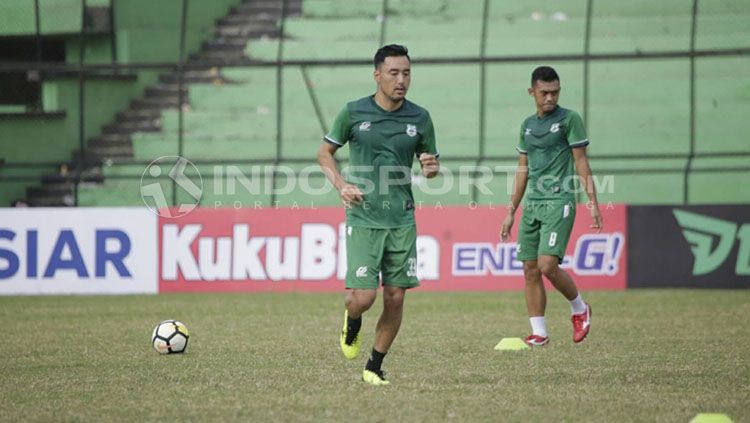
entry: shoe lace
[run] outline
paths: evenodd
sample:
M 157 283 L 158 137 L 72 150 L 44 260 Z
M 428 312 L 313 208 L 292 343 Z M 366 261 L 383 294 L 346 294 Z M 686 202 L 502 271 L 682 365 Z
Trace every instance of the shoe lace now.
M 385 376 L 385 372 L 382 370 L 378 370 L 376 371 L 372 371 L 382 380 L 386 380 Z
M 357 339 L 360 331 L 354 332 L 347 329 L 347 331 L 345 337 L 345 344 L 351 346 Z

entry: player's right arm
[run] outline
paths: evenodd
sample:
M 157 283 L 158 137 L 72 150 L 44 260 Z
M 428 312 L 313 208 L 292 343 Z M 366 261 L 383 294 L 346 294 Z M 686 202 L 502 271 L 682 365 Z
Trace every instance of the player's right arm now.
M 510 239 L 510 234 L 514 221 L 515 212 L 520 204 L 524 195 L 528 179 L 528 159 L 527 148 L 525 142 L 525 129 L 522 124 L 520 132 L 519 143 L 516 149 L 519 154 L 519 160 L 514 179 L 514 186 L 511 198 L 511 203 L 506 207 L 507 214 L 502 224 L 500 232 L 500 238 L 503 243 Z
M 358 187 L 347 182 L 343 177 L 339 171 L 334 156 L 339 147 L 327 142 L 323 142 L 318 151 L 317 158 L 320 166 L 328 179 L 339 192 L 342 203 L 348 207 L 352 203 L 359 204 L 362 200 L 362 194 Z
M 514 223 L 514 215 L 524 195 L 528 179 L 528 158 L 526 154 L 519 154 L 519 160 L 514 179 L 514 186 L 510 204 L 506 207 L 507 215 L 503 222 L 500 233 L 500 237 L 503 242 L 510 240 L 510 232 Z
M 323 142 L 318 151 L 317 158 L 320 166 L 328 179 L 339 192 L 342 202 L 346 207 L 350 207 L 352 203 L 358 204 L 362 201 L 363 195 L 357 186 L 347 183 L 339 171 L 334 156 L 335 152 L 349 140 L 350 136 L 350 127 L 348 106 L 345 106 L 338 114 L 333 124 L 329 133 L 324 136 Z

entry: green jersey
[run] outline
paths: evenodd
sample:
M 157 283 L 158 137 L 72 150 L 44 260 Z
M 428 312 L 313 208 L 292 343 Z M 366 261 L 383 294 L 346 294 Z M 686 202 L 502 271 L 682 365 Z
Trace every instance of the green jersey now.
M 556 200 L 575 201 L 575 190 L 577 186 L 577 180 L 571 150 L 572 148 L 583 147 L 589 144 L 581 118 L 576 112 L 558 106 L 554 111 L 540 118 L 537 113 L 525 119 L 521 127 L 519 144 L 517 148 L 518 152 L 528 156 L 528 165 L 529 169 L 526 196 L 527 200 Z
M 378 106 L 372 95 L 349 103 L 340 111 L 330 131 L 325 137 L 326 141 L 338 146 L 349 144 L 350 158 L 347 181 L 358 186 L 364 196 L 363 202 L 348 208 L 346 214 L 348 226 L 375 228 L 394 228 L 414 225 L 414 203 L 411 184 L 411 171 L 414 159 L 422 153 L 437 154 L 434 130 L 429 112 L 406 99 L 399 109 L 389 112 Z

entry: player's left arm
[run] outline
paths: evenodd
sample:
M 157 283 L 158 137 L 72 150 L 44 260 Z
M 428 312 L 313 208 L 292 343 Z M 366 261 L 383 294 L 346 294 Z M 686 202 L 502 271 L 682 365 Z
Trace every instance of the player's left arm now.
M 595 185 L 593 181 L 592 173 L 586 152 L 586 146 L 581 147 L 572 148 L 573 157 L 577 173 L 584 187 L 586 193 L 589 199 L 588 207 L 591 209 L 592 223 L 589 228 L 596 230 L 599 234 L 603 226 L 603 222 L 598 203 Z
M 439 172 L 440 163 L 437 156 L 427 153 L 422 153 L 419 157 L 420 163 L 422 168 L 422 172 L 423 176 L 429 179 L 436 177 Z
M 423 176 L 427 178 L 433 178 L 438 175 L 440 166 L 439 161 L 439 153 L 437 152 L 434 128 L 430 117 L 428 114 L 424 130 L 421 135 L 420 140 L 417 146 L 416 153 L 420 162 Z
M 588 207 L 591 211 L 592 221 L 590 228 L 600 233 L 603 225 L 601 213 L 600 212 L 596 192 L 596 188 L 592 177 L 592 173 L 586 151 L 587 146 L 589 142 L 586 135 L 582 119 L 578 114 L 573 112 L 569 115 L 566 123 L 568 143 L 572 150 L 576 170 L 587 195 L 589 199 Z

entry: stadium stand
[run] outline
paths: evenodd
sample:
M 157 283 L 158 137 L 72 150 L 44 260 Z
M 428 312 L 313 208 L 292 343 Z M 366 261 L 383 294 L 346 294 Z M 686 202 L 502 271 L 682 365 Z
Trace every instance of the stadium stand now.
M 180 98 L 178 73 L 147 69 L 85 79 L 85 161 L 81 153 L 68 154 L 78 148 L 77 76 L 44 78 L 40 91 L 42 111 L 63 113 L 53 118 L 0 120 L 3 156 L 9 162 L 44 162 L 35 169 L 0 168 L 0 202 L 26 196 L 36 205 L 69 205 L 72 178 L 49 162 L 61 162 L 70 171 L 80 165 L 85 171 L 78 198 L 78 205 L 139 205 L 138 183 L 145 162 L 178 152 L 180 112 L 183 118 L 183 155 L 192 160 L 225 163 L 250 173 L 252 164 L 263 167 L 286 166 L 298 170 L 313 165 L 318 141 L 345 102 L 368 93 L 371 66 L 289 66 L 282 69 L 281 123 L 277 121 L 276 69 L 269 67 L 220 67 L 222 60 L 275 61 L 278 56 L 281 1 L 223 1 L 212 4 L 190 2 L 187 39 L 190 64 L 210 61 L 215 65 L 185 72 L 182 104 Z M 691 147 L 690 59 L 686 57 L 590 61 L 586 123 L 592 143 L 589 149 L 595 174 L 615 176 L 613 188 L 600 194 L 602 201 L 650 204 L 682 203 L 686 181 L 689 203 L 747 203 L 750 193 L 743 184 L 725 184 L 727 180 L 748 179 L 747 160 L 750 156 L 745 115 L 750 111 L 746 74 L 750 73 L 750 56 L 738 55 L 731 57 L 699 57 L 695 59 L 695 136 Z M 290 0 L 284 25 L 283 60 L 369 60 L 380 41 L 381 24 L 385 23 L 384 41 L 407 44 L 414 58 L 475 57 L 481 53 L 482 1 L 389 0 L 384 23 L 382 1 Z M 477 64 L 418 64 L 409 98 L 429 109 L 435 122 L 444 167 L 454 172 L 475 165 L 513 169 L 519 122 L 534 110 L 525 90 L 530 70 L 541 62 L 487 63 L 484 131 L 480 114 L 481 67 Z M 490 2 L 486 53 L 488 57 L 585 53 L 586 1 L 535 0 L 527 2 Z M 593 2 L 590 53 L 689 52 L 692 0 L 618 2 L 599 0 Z M 86 63 L 111 62 L 110 37 L 116 37 L 119 63 L 178 60 L 180 11 L 176 6 L 138 0 L 115 11 L 114 29 L 103 26 L 87 41 Z M 719 2 L 699 1 L 695 49 L 749 48 L 750 8 L 741 0 Z M 66 14 L 56 14 L 54 23 L 42 18 L 43 33 L 65 34 L 66 63 L 76 63 L 82 15 L 63 0 L 46 3 L 42 16 L 66 3 Z M 584 62 L 572 60 L 553 63 L 563 79 L 562 105 L 584 112 Z M 312 198 L 298 188 L 283 196 L 257 195 L 241 189 L 235 194 L 204 192 L 203 205 L 279 201 L 283 204 L 306 203 Z M 495 203 L 504 199 L 508 177 L 500 171 L 487 192 L 465 193 L 454 185 L 440 201 L 444 203 Z M 18 19 L 6 19 L 2 36 L 33 33 L 33 1 L 14 6 Z M 337 197 L 331 192 L 315 200 L 318 205 L 335 204 Z M 212 175 L 212 165 L 198 165 L 204 177 Z M 323 184 L 322 175 L 314 175 L 310 185 Z M 110 2 L 98 0 L 95 6 L 105 10 Z M 42 171 L 48 184 L 36 186 Z M 420 189 L 418 180 L 416 198 L 428 198 Z M 286 177 L 277 177 L 274 185 L 283 186 Z M 274 182 L 274 178 L 263 176 L 261 183 Z

